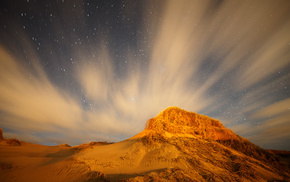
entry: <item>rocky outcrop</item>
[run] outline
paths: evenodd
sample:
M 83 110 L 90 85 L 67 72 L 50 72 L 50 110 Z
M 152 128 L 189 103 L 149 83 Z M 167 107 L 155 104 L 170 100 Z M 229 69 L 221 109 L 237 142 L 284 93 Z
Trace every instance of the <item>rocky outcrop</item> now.
M 231 140 L 236 139 L 239 137 L 230 130 L 224 127 L 218 120 L 199 114 L 193 112 L 189 112 L 181 109 L 177 107 L 169 107 L 154 118 L 147 121 L 146 125 L 145 130 L 154 131 L 161 134 L 166 132 L 170 134 L 187 134 L 202 138 L 217 140 Z
M 3 135 L 3 131 L 0 127 L 0 141 L 4 140 Z

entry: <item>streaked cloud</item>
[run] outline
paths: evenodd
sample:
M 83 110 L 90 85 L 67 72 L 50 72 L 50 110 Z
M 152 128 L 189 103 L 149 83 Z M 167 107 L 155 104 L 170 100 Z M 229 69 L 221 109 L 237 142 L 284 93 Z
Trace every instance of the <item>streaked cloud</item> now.
M 132 136 L 142 130 L 147 120 L 170 106 L 176 106 L 216 118 L 242 136 L 246 137 L 258 144 L 268 147 L 272 146 L 282 149 L 290 149 L 284 145 L 289 139 L 289 96 L 290 64 L 289 43 L 290 37 L 289 4 L 282 1 L 217 1 L 173 1 L 145 2 L 142 11 L 142 21 L 137 25 L 131 25 L 140 33 L 127 38 L 128 44 L 122 53 L 115 50 L 114 34 L 101 31 L 97 39 L 89 37 L 87 45 L 83 46 L 79 38 L 86 30 L 85 25 L 76 30 L 73 24 L 69 24 L 65 29 L 63 25 L 76 15 L 68 10 L 65 15 L 60 9 L 55 12 L 62 18 L 56 19 L 51 29 L 55 34 L 55 39 L 60 41 L 67 29 L 73 30 L 74 34 L 68 36 L 62 43 L 64 50 L 69 49 L 68 53 L 49 56 L 52 68 L 42 63 L 45 57 L 38 54 L 27 32 L 20 33 L 21 47 L 27 48 L 29 62 L 21 59 L 21 54 L 13 54 L 10 47 L 3 44 L 0 50 L 0 95 L 1 127 L 11 130 L 8 135 L 42 143 L 50 142 L 76 144 L 93 140 L 103 140 L 118 141 Z M 68 64 L 68 59 L 70 66 L 62 73 L 65 77 L 53 74 L 58 72 L 54 70 Z M 90 21 L 83 14 L 74 20 L 79 24 Z M 49 42 L 44 46 L 49 50 L 57 52 L 54 43 Z M 138 20 L 131 11 L 127 11 L 126 17 Z M 75 11 L 81 14 L 86 7 L 81 5 Z M 275 142 L 282 143 L 277 146 Z

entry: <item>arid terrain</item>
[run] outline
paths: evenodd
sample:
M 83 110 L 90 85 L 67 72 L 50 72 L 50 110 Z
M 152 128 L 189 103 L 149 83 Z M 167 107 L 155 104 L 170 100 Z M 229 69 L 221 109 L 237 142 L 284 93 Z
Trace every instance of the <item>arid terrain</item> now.
M 288 161 L 290 152 L 284 151 L 265 150 L 253 144 L 247 140 L 237 135 L 230 130 L 225 128 L 218 120 L 212 119 L 206 116 L 183 110 L 176 107 L 170 107 L 154 118 L 147 121 L 144 131 L 131 138 L 117 143 L 93 142 L 72 147 L 65 144 L 57 146 L 46 146 L 28 143 L 14 139 L 3 139 L 1 129 L 0 148 L 0 181 L 103 181 L 290 181 L 289 165 Z

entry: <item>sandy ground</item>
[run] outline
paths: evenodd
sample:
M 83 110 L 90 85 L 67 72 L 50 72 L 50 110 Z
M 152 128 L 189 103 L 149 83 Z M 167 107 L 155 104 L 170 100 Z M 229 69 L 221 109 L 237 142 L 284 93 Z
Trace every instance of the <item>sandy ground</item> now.
M 58 146 L 46 146 L 33 144 L 23 143 L 19 146 L 0 145 L 0 181 L 105 181 L 117 181 L 121 180 L 136 181 L 148 181 L 152 180 L 157 181 L 177 181 L 181 179 L 187 179 L 187 181 L 209 181 L 213 180 L 218 181 L 256 181 L 279 180 L 286 180 L 279 172 L 269 165 L 262 162 L 246 156 L 234 150 L 225 147 L 217 143 L 214 145 L 210 142 L 196 138 L 192 138 L 184 137 L 181 143 L 180 138 L 169 137 L 167 142 L 163 142 L 157 141 L 153 144 L 147 144 L 138 137 L 134 137 L 118 143 L 110 144 L 98 144 L 84 145 L 76 147 Z M 189 142 L 186 146 L 184 142 Z M 179 146 L 185 146 L 183 149 Z
M 70 167 L 71 162 L 67 159 L 73 154 L 69 147 L 59 146 L 46 146 L 24 143 L 20 146 L 0 145 L 0 181 L 52 181 L 54 177 L 59 181 L 64 180 L 61 176 L 58 178 L 56 177 L 54 172 L 56 168 L 61 168 Z

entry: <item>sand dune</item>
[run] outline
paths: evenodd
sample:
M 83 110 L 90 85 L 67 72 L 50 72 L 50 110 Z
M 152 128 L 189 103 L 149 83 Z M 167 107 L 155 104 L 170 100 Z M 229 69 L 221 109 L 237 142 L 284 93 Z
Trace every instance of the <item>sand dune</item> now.
M 20 142 L 20 145 L 10 145 L 5 139 L 0 142 L 0 181 L 121 181 L 235 181 L 272 181 L 276 180 L 289 181 L 289 169 L 286 163 L 282 161 L 274 154 L 258 147 L 227 129 L 218 121 L 195 113 L 189 112 L 174 107 L 169 108 L 147 122 L 145 130 L 133 137 L 124 141 L 112 144 L 92 142 L 88 144 L 72 147 L 66 145 L 54 146 L 45 146 Z

